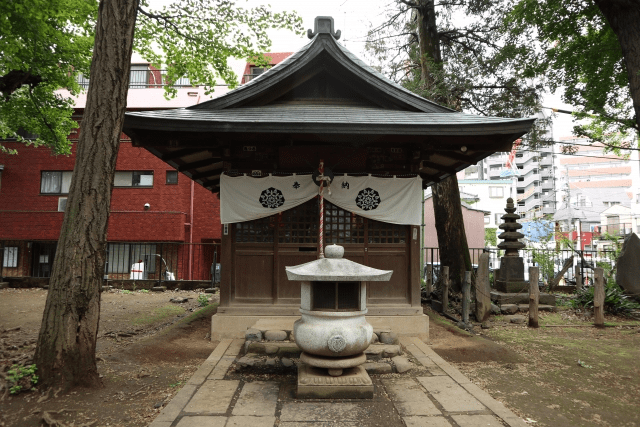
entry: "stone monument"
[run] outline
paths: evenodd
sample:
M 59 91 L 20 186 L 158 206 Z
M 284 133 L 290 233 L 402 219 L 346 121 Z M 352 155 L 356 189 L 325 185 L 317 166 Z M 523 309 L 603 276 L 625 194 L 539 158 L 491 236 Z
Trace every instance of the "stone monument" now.
M 287 279 L 301 281 L 301 318 L 295 322 L 293 332 L 295 341 L 302 351 L 298 368 L 298 381 L 297 394 L 299 398 L 373 398 L 373 384 L 362 364 L 366 362 L 365 351 L 371 343 L 373 328 L 366 320 L 366 282 L 377 281 L 388 281 L 393 272 L 375 269 L 342 258 L 344 251 L 343 246 L 331 245 L 326 247 L 324 258 L 293 267 L 286 267 Z
M 497 237 L 504 240 L 497 247 L 506 251 L 501 260 L 501 264 L 496 277 L 495 285 L 497 290 L 503 292 L 512 293 L 527 292 L 529 288 L 529 284 L 524 279 L 524 265 L 522 257 L 519 256 L 518 250 L 522 249 L 526 246 L 518 240 L 525 236 L 517 231 L 523 226 L 516 221 L 520 217 L 516 212 L 512 197 L 508 198 L 505 210 L 507 213 L 501 217 L 505 222 L 499 225 L 500 229 L 505 230 Z
M 616 282 L 625 292 L 640 300 L 640 271 L 640 240 L 635 233 L 632 233 L 625 238 L 621 253 L 617 261 Z

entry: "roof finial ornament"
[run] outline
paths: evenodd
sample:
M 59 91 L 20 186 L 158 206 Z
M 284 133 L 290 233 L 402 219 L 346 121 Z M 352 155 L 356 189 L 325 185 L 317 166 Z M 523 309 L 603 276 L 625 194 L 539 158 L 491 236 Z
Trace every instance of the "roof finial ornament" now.
M 317 35 L 321 33 L 330 34 L 334 39 L 338 40 L 341 35 L 341 31 L 334 32 L 334 19 L 330 16 L 319 16 L 315 18 L 314 27 L 314 31 L 308 29 L 307 35 L 310 40 Z

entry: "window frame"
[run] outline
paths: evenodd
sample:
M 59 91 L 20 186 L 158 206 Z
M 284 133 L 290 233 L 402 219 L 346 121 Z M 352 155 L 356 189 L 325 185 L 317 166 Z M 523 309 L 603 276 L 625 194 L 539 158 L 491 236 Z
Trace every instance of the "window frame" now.
M 7 246 L 3 248 L 2 264 L 0 265 L 4 268 L 17 268 L 18 266 L 19 246 Z M 11 266 L 7 264 L 8 261 L 13 261 Z M 9 258 L 9 253 L 12 252 L 11 258 Z
M 113 184 L 114 188 L 154 188 L 154 180 L 155 174 L 153 170 L 122 170 L 120 171 L 116 171 L 114 175 L 114 182 Z M 127 173 L 131 174 L 131 185 L 120 185 L 116 184 L 116 179 L 119 174 L 125 174 Z M 152 181 L 150 185 L 142 185 L 134 183 L 135 174 L 138 174 L 138 177 L 145 175 L 149 175 L 152 177 L 151 181 Z
M 179 174 L 177 170 L 167 170 L 166 173 L 165 180 L 165 184 L 168 185 L 178 185 L 179 181 Z M 171 176 L 175 176 L 175 182 L 170 182 L 169 178 L 170 174 Z
M 55 170 L 41 170 L 40 191 L 40 195 L 64 195 L 69 194 L 69 191 L 72 178 L 73 171 Z M 45 176 L 45 174 L 59 174 L 58 183 L 59 191 L 43 191 L 43 179 Z M 65 181 L 67 187 L 65 192 Z M 65 175 L 69 179 L 65 180 Z
M 498 186 L 489 186 L 489 197 L 492 198 L 504 198 L 504 187 Z M 495 190 L 499 190 L 500 195 L 493 195 L 494 191 Z

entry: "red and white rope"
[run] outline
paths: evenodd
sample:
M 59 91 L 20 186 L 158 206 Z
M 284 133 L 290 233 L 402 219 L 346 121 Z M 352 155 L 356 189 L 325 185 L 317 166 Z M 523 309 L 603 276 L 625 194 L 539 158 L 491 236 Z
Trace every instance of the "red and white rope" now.
M 325 180 L 321 179 L 324 173 L 324 164 L 321 158 L 318 170 L 320 174 L 318 178 L 316 178 L 320 180 L 319 193 L 320 214 L 319 227 L 320 225 L 319 236 L 319 252 L 318 257 L 319 259 L 324 258 L 324 205 L 323 188 Z

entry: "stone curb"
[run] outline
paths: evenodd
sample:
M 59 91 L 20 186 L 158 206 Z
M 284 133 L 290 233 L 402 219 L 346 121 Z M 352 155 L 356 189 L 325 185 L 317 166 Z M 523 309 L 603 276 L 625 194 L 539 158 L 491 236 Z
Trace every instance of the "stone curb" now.
M 447 362 L 421 340 L 415 337 L 406 337 L 409 339 L 403 340 L 414 344 L 428 358 L 432 360 L 435 364 L 479 401 L 493 412 L 497 416 L 501 418 L 509 427 L 529 427 L 526 423 L 503 405 L 502 403 L 496 400 L 486 392 L 474 384 L 454 367 Z M 409 345 L 405 347 L 410 351 Z
M 198 389 L 219 364 L 229 347 L 238 347 L 238 351 L 242 344 L 243 340 L 223 339 L 218 345 L 211 354 L 192 376 L 177 394 L 173 397 L 169 403 L 161 412 L 148 427 L 169 427 L 179 415 Z

